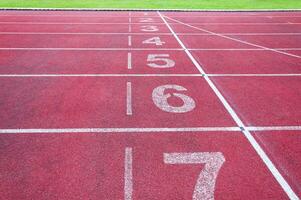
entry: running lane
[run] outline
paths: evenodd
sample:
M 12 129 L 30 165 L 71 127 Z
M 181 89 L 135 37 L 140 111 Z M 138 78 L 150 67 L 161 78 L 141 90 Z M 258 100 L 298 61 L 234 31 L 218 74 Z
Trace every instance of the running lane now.
M 43 198 L 52 199 L 124 199 L 124 194 L 131 194 L 132 199 L 191 199 L 194 194 L 211 196 L 212 186 L 202 183 L 200 187 L 194 188 L 200 173 L 204 173 L 206 165 L 216 166 L 208 169 L 209 177 L 203 176 L 208 183 L 214 181 L 215 185 L 214 195 L 216 199 L 287 199 L 280 187 L 241 133 L 231 132 L 219 132 L 167 133 L 163 132 L 154 134 L 140 132 L 123 134 L 114 132 L 102 134 L 84 133 L 46 134 L 1 135 L 2 144 L 1 153 L 2 162 L 0 167 L 1 179 L 1 196 L 6 199 L 39 199 Z M 180 157 L 173 157 L 175 152 L 182 156 L 188 156 L 187 163 Z M 124 182 L 133 184 L 131 189 L 124 188 Z M 195 164 L 189 164 L 189 156 L 194 160 Z M 205 165 L 202 160 L 208 155 Z

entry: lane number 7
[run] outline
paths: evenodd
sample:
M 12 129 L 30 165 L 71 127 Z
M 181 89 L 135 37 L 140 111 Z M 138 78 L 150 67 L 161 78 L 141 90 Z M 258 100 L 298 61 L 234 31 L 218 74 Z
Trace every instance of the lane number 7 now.
M 167 164 L 205 164 L 204 168 L 199 175 L 194 189 L 193 196 L 193 200 L 214 200 L 214 195 L 215 185 L 218 173 L 222 166 L 225 161 L 224 155 L 220 152 L 198 152 L 194 153 L 164 153 L 164 163 Z

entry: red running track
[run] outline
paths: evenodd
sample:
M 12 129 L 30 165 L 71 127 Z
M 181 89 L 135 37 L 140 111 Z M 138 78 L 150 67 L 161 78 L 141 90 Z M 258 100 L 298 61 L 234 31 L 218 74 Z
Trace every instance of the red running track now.
M 0 18 L 0 176 L 0 194 L 2 199 L 159 199 L 298 199 L 301 195 L 301 109 L 300 105 L 301 99 L 301 12 L 137 12 L 49 11 L 0 11 Z

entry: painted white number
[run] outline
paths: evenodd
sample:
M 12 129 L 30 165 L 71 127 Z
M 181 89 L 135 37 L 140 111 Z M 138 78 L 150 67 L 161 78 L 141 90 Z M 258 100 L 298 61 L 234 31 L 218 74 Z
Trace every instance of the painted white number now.
M 220 169 L 225 161 L 224 155 L 220 152 L 200 152 L 198 153 L 164 153 L 164 163 L 167 164 L 205 164 L 204 168 L 199 175 L 194 190 L 193 196 L 193 200 L 214 200 L 214 193 L 216 180 Z
M 147 60 L 150 63 L 146 64 L 150 67 L 155 68 L 170 68 L 175 66 L 175 62 L 173 60 L 169 59 L 169 54 L 149 54 Z
M 161 41 L 159 37 L 152 37 L 154 38 L 150 38 L 144 41 L 143 40 L 143 44 L 156 44 L 154 45 L 160 46 L 166 43 L 162 41 Z
M 152 93 L 152 98 L 155 105 L 162 110 L 167 112 L 176 113 L 185 113 L 191 111 L 195 108 L 195 104 L 194 100 L 190 97 L 180 93 L 164 94 L 166 89 L 170 89 L 178 91 L 186 91 L 187 89 L 181 86 L 177 85 L 163 85 L 154 89 Z M 172 98 L 172 95 L 176 97 L 181 99 L 183 102 L 182 106 L 177 107 L 173 106 L 168 103 L 168 98 Z
M 144 25 L 146 26 L 141 26 L 141 31 L 148 32 L 157 32 L 159 30 L 157 26 L 149 25 Z
M 143 23 L 147 23 L 155 21 L 151 18 L 140 18 L 139 22 Z

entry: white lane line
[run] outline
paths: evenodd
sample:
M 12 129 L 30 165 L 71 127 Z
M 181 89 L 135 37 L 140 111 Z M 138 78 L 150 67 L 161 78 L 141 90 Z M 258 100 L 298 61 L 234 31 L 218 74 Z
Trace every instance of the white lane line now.
M 36 47 L 30 48 L 1 48 L 0 46 L 0 50 L 22 50 L 29 51 L 27 50 L 38 51 L 77 51 L 121 51 L 125 50 L 138 51 L 162 51 L 160 50 L 169 51 L 175 50 L 176 51 L 181 51 L 184 49 L 178 48 L 34 48 Z
M 273 126 L 259 127 L 255 127 L 249 126 L 251 127 L 246 127 L 247 130 L 252 131 L 301 131 L 301 126 Z
M 129 35 L 129 32 L 0 32 L 0 35 Z M 133 35 L 172 35 L 169 33 L 157 33 L 148 32 L 144 33 L 130 33 Z
M 132 28 L 131 23 L 132 23 L 131 12 L 129 12 L 129 30 L 128 30 L 130 34 L 132 32 Z
M 34 77 L 200 77 L 204 76 L 215 77 L 257 77 L 255 76 L 262 77 L 276 77 L 297 76 L 301 76 L 301 74 L 0 74 L 0 78 L 5 78 L 16 77 L 24 78 L 29 77 L 27 78 Z M 130 60 L 131 58 L 131 53 L 129 53 L 128 64 L 128 69 L 132 69 L 132 65 Z
M 133 188 L 133 168 L 132 170 L 133 161 L 132 148 L 126 147 L 125 152 L 124 167 L 125 165 L 124 174 L 124 200 L 132 200 Z
M 52 13 L 48 14 L 14 14 L 1 14 L 0 17 L 5 17 L 9 16 L 16 17 L 51 17 L 49 18 L 56 17 L 61 17 L 59 18 L 67 17 L 84 18 L 97 18 L 101 19 L 104 18 L 108 18 L 109 21 L 111 17 L 112 18 L 122 18 L 122 19 L 128 16 L 129 15 L 116 16 L 118 15 L 110 15 L 102 13 L 100 13 L 97 15 L 83 15 L 85 14 L 79 15 L 67 15 L 51 14 Z M 52 12 L 51 10 L 50 12 Z M 133 17 L 135 17 L 134 15 Z
M 301 35 L 301 33 L 300 32 L 290 33 L 225 33 L 219 32 L 219 34 L 230 36 L 238 36 L 242 35 L 251 36 L 279 36 L 296 35 Z M 210 33 L 177 33 L 177 35 L 185 35 L 200 36 L 204 36 L 213 35 Z
M 23 78 L 30 77 L 200 77 L 204 76 L 215 77 L 253 77 L 257 77 L 255 76 L 262 77 L 279 77 L 284 76 L 282 77 L 291 76 L 301 76 L 301 74 L 0 74 L 0 78 L 19 77 L 25 77 Z M 128 56 L 128 69 L 132 69 L 131 58 L 131 53 L 129 53 Z
M 301 58 L 301 56 L 300 56 L 293 54 L 278 50 L 274 49 L 259 45 L 242 40 L 227 36 L 217 33 L 201 28 L 193 26 L 189 24 L 185 23 L 182 22 L 169 17 L 165 17 L 168 18 L 170 20 L 174 21 L 192 28 L 203 31 L 207 33 L 209 33 L 213 35 L 227 39 L 241 43 L 256 47 L 268 50 L 282 54 L 293 57 L 300 58 Z
M 127 100 L 126 98 L 127 106 L 126 108 L 127 112 L 126 110 L 127 115 L 132 115 L 132 87 L 131 82 L 127 82 L 127 98 L 126 96 Z
M 121 22 L 117 23 L 107 22 L 98 22 L 100 23 L 94 22 L 16 22 L 10 21 L 12 22 L 0 22 L 0 24 L 23 25 L 127 25 L 130 23 L 128 22 Z M 164 23 L 156 22 L 151 23 L 157 25 L 161 24 L 164 25 Z M 134 22 L 131 24 L 144 24 L 146 23 Z
M 271 15 L 273 16 L 267 15 L 202 15 L 198 16 L 184 15 L 182 16 L 174 16 L 172 17 L 187 18 L 240 18 L 244 17 L 259 18 L 274 17 L 285 18 L 297 18 L 301 17 L 301 16 L 291 16 L 275 15 Z M 166 16 L 165 14 L 165 17 L 169 17 L 171 16 Z M 273 23 L 272 21 L 271 23 Z
M 111 22 L 66 22 L 16 22 L 13 21 L 9 22 L 0 22 L 0 24 L 17 25 L 126 25 L 130 23 L 128 22 L 123 22 L 125 23 L 120 22 L 115 23 Z M 187 22 L 188 24 L 197 25 L 229 25 L 233 26 L 238 25 L 238 26 L 245 25 L 266 25 L 264 26 L 270 25 L 268 26 L 275 25 L 300 25 L 301 23 L 288 22 L 278 23 L 253 23 L 255 22 L 243 23 L 228 22 L 224 23 L 212 22 L 207 23 L 197 22 Z M 152 22 L 152 24 L 159 25 L 161 24 L 164 25 L 164 23 L 158 22 Z M 136 22 L 132 22 L 132 24 L 135 24 L 140 25 L 144 24 L 146 23 Z M 168 24 L 170 24 L 175 25 L 179 23 L 172 22 Z
M 275 22 L 266 23 L 262 22 L 264 23 L 248 22 L 244 23 L 228 22 L 220 23 L 222 22 L 210 22 L 206 23 L 200 22 L 187 22 L 185 23 L 196 25 L 228 25 L 235 26 L 235 25 L 239 26 L 252 25 L 250 26 L 258 25 L 262 26 L 263 25 L 267 26 L 276 25 L 288 25 L 288 23 L 282 22 L 277 23 L 279 22 L 277 22 L 273 23 Z M 301 23 L 289 23 L 291 24 L 300 25 Z M 173 22 L 171 23 L 168 24 L 177 24 Z
M 195 132 L 200 134 L 204 134 L 204 132 L 224 132 L 241 131 L 241 128 L 237 127 L 189 127 L 169 128 L 163 127 L 165 128 L 55 128 L 45 129 L 41 128 L 35 129 L 0 129 L 0 134 L 9 134 L 30 133 L 34 134 L 45 133 L 58 133 L 56 134 L 65 133 L 99 133 L 103 134 L 108 133 L 153 133 L 172 132 L 176 133 L 187 132 Z M 301 131 L 301 126 L 262 126 L 258 127 L 254 126 L 245 127 L 246 130 L 251 131 Z
M 301 16 L 285 15 L 255 15 L 245 14 L 241 13 L 240 15 L 210 15 L 206 14 L 202 15 L 183 15 L 175 16 L 173 17 L 188 18 L 213 18 L 211 17 L 218 18 L 239 18 L 244 17 L 249 18 L 247 17 L 254 18 L 274 17 L 285 18 L 300 18 Z M 128 16 L 126 15 L 121 16 L 111 15 L 105 15 L 107 14 L 99 15 L 67 15 L 47 14 L 49 15 L 43 14 L 34 14 L 36 15 L 28 14 L 17 14 L 19 15 L 11 14 L 1 14 L 0 17 L 6 17 L 10 16 L 17 17 L 57 17 L 63 18 L 64 17 L 86 18 L 109 18 L 107 19 L 114 18 L 123 18 Z M 134 18 L 141 18 L 141 16 L 131 16 Z M 153 16 L 153 15 L 150 17 L 159 18 L 158 16 Z
M 299 199 L 295 192 L 294 192 L 290 186 L 275 166 L 261 147 L 257 142 L 250 132 L 248 131 L 243 123 L 227 101 L 208 76 L 204 76 L 205 79 L 211 88 L 220 100 L 221 102 L 234 120 L 239 127 L 242 127 L 242 132 L 248 140 L 257 153 L 266 165 L 280 185 L 286 193 L 290 199 Z M 158 13 L 169 29 L 174 35 L 174 36 L 179 43 L 182 47 L 182 48 L 186 49 L 185 51 L 197 68 L 200 72 L 201 74 L 205 74 L 204 70 L 202 68 L 192 55 L 186 48 L 186 47 L 179 38 L 158 10 Z
M 128 46 L 131 47 L 132 45 L 132 36 L 129 35 L 128 38 Z
M 132 69 L 132 55 L 129 51 L 128 56 L 128 61 L 127 59 L 128 62 L 128 66 L 127 64 L 128 69 Z
M 301 76 L 301 74 L 206 74 L 206 76 L 213 77 L 237 77 L 235 76 L 240 77 L 278 77 L 295 76 Z
M 199 77 L 204 76 L 201 74 L 0 74 L 0 78 L 4 78 L 17 77 L 24 78 L 29 77 L 27 78 L 34 77 Z
M 56 134 L 65 133 L 152 133 L 173 132 L 178 133 L 185 132 L 201 132 L 199 133 L 208 132 L 225 132 L 240 131 L 242 130 L 238 127 L 189 127 L 169 128 L 164 127 L 162 128 L 54 128 L 46 129 L 40 128 L 34 129 L 36 128 L 28 129 L 0 129 L 0 134 L 9 134 L 30 133 L 34 134 L 43 133 L 58 133 Z
M 244 49 L 238 48 L 190 48 L 187 50 L 194 51 L 270 51 L 266 49 L 252 48 L 242 48 Z M 301 50 L 301 48 L 275 48 L 275 50 L 281 50 L 285 51 L 294 50 Z
M 173 35 L 170 33 L 154 33 L 150 32 L 142 33 L 132 33 L 132 27 L 130 23 L 129 25 L 129 32 L 79 32 L 0 32 L 0 35 L 127 35 L 130 33 L 134 35 Z M 219 33 L 219 34 L 231 36 L 231 35 L 236 36 L 243 35 L 258 36 L 256 35 L 265 36 L 276 36 L 297 35 L 301 35 L 301 33 L 297 32 L 293 33 Z M 185 32 L 181 33 L 177 33 L 177 35 L 183 35 L 202 36 L 213 35 L 210 33 L 188 33 Z
M 0 46 L 0 51 L 51 51 L 126 51 L 128 50 L 135 51 L 180 51 L 185 50 L 181 48 L 34 48 L 36 47 L 28 48 L 17 48 L 19 47 L 13 48 L 1 48 Z M 217 48 L 190 48 L 187 50 L 192 51 L 270 51 L 266 49 L 262 49 L 256 48 L 258 49 L 252 48 Z M 275 48 L 275 50 L 292 51 L 297 51 L 301 50 L 301 48 Z
M 126 32 L 0 32 L 0 35 L 127 35 L 130 33 L 134 35 L 146 35 L 144 34 L 151 35 L 173 35 L 170 33 L 154 33 L 150 32 L 142 33 L 131 33 L 132 31 L 131 24 L 129 24 L 129 32 L 125 33 Z M 280 36 L 285 35 L 283 36 L 290 35 L 301 35 L 301 33 L 297 32 L 295 33 L 218 33 L 220 34 L 229 36 L 233 35 L 234 36 L 244 35 L 257 36 L 257 35 L 264 36 Z M 184 33 L 177 33 L 177 35 L 181 35 L 204 36 L 211 35 L 213 34 L 207 33 L 188 33 L 182 32 Z

